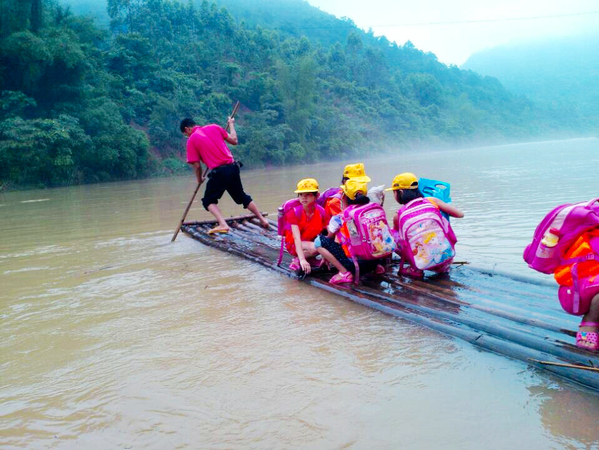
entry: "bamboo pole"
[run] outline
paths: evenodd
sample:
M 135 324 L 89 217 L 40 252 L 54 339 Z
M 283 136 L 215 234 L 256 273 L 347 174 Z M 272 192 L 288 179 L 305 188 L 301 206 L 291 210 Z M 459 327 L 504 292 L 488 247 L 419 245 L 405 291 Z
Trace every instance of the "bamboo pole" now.
M 176 229 L 170 242 L 174 242 L 183 224 L 196 196 L 203 181 L 206 177 L 208 172 L 208 168 L 207 167 L 201 180 L 197 185 L 189 202 L 185 210 L 177 228 Z M 240 103 L 241 102 L 237 101 L 233 109 L 233 111 L 230 117 L 234 118 L 239 108 Z M 226 129 L 227 131 L 229 127 L 229 123 L 227 121 Z
M 559 363 L 547 361 L 543 361 L 530 358 L 529 359 L 529 360 L 543 365 L 546 365 L 562 367 L 571 368 L 596 372 L 599 372 L 599 368 L 595 367 L 590 367 L 586 366 L 569 364 L 563 363 Z

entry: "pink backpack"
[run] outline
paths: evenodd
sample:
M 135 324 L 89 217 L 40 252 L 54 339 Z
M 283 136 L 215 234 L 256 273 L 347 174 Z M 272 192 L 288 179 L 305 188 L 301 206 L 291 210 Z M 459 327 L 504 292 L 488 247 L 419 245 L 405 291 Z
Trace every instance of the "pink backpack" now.
M 547 274 L 551 274 L 561 265 L 579 262 L 590 259 L 594 255 L 590 255 L 574 260 L 565 260 L 564 255 L 581 234 L 599 226 L 599 198 L 588 202 L 560 205 L 549 212 L 537 227 L 534 234 L 533 240 L 524 251 L 523 258 L 532 269 Z
M 401 260 L 406 260 L 415 268 L 421 270 L 437 270 L 445 268 L 452 262 L 455 255 L 455 246 L 457 239 L 449 221 L 443 217 L 439 208 L 427 198 L 418 198 L 403 206 L 398 212 L 399 229 L 397 234 L 399 243 L 401 247 Z
M 391 255 L 396 245 L 388 225 L 385 212 L 381 206 L 376 203 L 367 203 L 369 204 L 358 206 L 350 206 L 343 211 L 343 219 L 347 225 L 350 236 L 348 244 L 354 257 L 366 260 L 371 260 L 384 258 Z
M 303 213 L 303 208 L 298 198 L 294 198 L 287 201 L 278 208 L 278 220 L 277 229 L 278 235 L 282 237 L 279 257 L 277 264 L 278 266 L 281 264 L 283 257 L 285 241 L 284 237 L 287 231 L 291 229 L 291 224 L 286 219 L 286 215 L 290 210 L 294 210 L 295 215 L 299 219 Z M 321 217 L 325 217 L 326 214 L 324 208 L 317 204 L 315 207 L 321 215 Z
M 319 206 L 324 207 L 326 206 L 326 202 L 329 198 L 333 198 L 332 197 L 341 199 L 341 197 L 342 197 L 340 188 L 336 187 L 331 187 L 326 190 L 321 194 L 319 196 L 316 201 Z

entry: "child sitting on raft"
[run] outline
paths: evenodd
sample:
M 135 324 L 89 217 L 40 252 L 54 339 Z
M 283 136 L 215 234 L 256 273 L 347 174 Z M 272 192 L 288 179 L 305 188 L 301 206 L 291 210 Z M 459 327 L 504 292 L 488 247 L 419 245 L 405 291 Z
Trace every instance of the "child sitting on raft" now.
M 319 254 L 329 263 L 335 267 L 339 272 L 328 281 L 332 284 L 352 283 L 354 280 L 354 274 L 355 266 L 348 247 L 346 243 L 339 243 L 350 239 L 349 230 L 343 220 L 342 214 L 338 214 L 331 218 L 328 227 L 328 236 L 318 236 L 314 242 L 314 245 Z M 369 199 L 366 195 L 367 189 L 367 183 L 350 177 L 341 188 L 343 193 L 341 200 L 341 206 L 344 209 L 351 205 L 363 205 L 369 203 Z M 384 273 L 385 269 L 375 261 L 358 261 L 361 273 L 366 271 L 375 269 L 377 273 Z M 342 237 L 337 236 L 338 232 Z
M 464 218 L 463 212 L 457 208 L 435 197 L 425 197 L 419 189 L 418 178 L 412 173 L 401 173 L 393 179 L 391 188 L 386 191 L 393 191 L 394 199 L 401 205 L 406 205 L 415 200 L 421 198 L 425 198 L 431 202 L 436 208 L 452 217 L 459 218 Z M 400 274 L 418 278 L 423 277 L 424 272 L 416 267 L 409 265 L 406 267 L 400 267 Z M 400 227 L 400 222 L 399 217 L 404 208 L 400 208 L 399 212 L 393 216 L 393 228 L 399 235 Z M 446 272 L 449 268 L 449 264 L 432 270 L 440 272 Z M 401 257 L 401 252 L 407 249 L 398 248 L 398 252 Z
M 317 207 L 316 203 L 319 193 L 319 186 L 317 180 L 310 178 L 300 180 L 294 193 L 296 193 L 301 207 L 301 212 L 295 208 L 290 209 L 285 215 L 285 219 L 290 225 L 284 236 L 287 251 L 294 257 L 289 267 L 292 270 L 302 270 L 308 275 L 311 270 L 311 265 L 308 259 L 315 257 L 318 253 L 314 245 L 314 240 L 328 224 L 329 217 L 321 207 Z

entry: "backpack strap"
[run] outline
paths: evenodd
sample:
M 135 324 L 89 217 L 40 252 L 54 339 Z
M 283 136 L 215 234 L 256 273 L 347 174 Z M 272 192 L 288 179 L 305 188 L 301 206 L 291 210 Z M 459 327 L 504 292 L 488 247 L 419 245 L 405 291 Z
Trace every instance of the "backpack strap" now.
M 337 232 L 341 238 L 342 245 L 346 245 L 349 250 L 352 261 L 354 264 L 355 271 L 354 278 L 354 284 L 357 285 L 359 284 L 360 276 L 360 270 L 358 261 L 355 255 L 350 241 L 343 233 L 339 233 L 339 229 Z
M 284 235 L 281 240 L 281 244 L 280 248 L 279 257 L 277 262 L 277 266 L 280 266 L 281 263 L 283 258 L 284 250 L 284 246 L 285 242 Z
M 281 243 L 279 252 L 279 256 L 277 262 L 277 266 L 280 266 L 283 258 L 284 252 L 284 248 L 286 240 L 285 239 L 285 232 L 291 228 L 288 222 L 285 220 L 281 236 Z M 301 212 L 302 208 L 301 204 L 293 208 L 294 213 L 298 219 L 301 217 Z M 286 215 L 290 211 L 287 211 Z
M 326 212 L 325 209 L 321 206 L 317 204 L 316 205 L 316 211 L 317 209 L 320 215 L 322 220 L 324 220 L 326 216 Z
M 303 213 L 303 208 L 301 204 L 299 204 L 293 208 L 294 213 L 298 221 L 301 219 L 302 211 Z
M 594 252 L 584 256 L 570 260 L 570 262 L 574 261 L 571 269 L 571 273 L 573 281 L 574 296 L 573 299 L 573 313 L 578 315 L 580 306 L 580 278 L 578 272 L 578 264 L 582 262 L 594 260 L 599 260 L 599 254 Z
M 578 315 L 580 306 L 580 299 L 579 284 L 580 282 L 578 272 L 578 263 L 575 263 L 572 267 L 571 272 L 573 280 L 574 295 L 573 296 L 573 313 Z

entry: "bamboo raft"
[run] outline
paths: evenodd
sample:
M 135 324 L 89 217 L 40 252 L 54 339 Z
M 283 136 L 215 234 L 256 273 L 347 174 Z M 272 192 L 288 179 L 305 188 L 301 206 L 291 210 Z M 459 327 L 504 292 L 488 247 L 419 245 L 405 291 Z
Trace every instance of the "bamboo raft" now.
M 380 276 L 364 276 L 359 285 L 334 286 L 327 282 L 333 273 L 316 271 L 301 281 L 329 292 L 337 294 L 357 303 L 465 340 L 478 347 L 519 360 L 599 392 L 599 354 L 575 347 L 575 339 L 579 318 L 568 315 L 560 308 L 555 287 L 463 266 L 453 266 L 450 275 L 437 275 L 420 281 L 397 275 L 397 266 L 392 264 L 386 275 Z M 227 218 L 232 231 L 227 234 L 208 235 L 207 231 L 215 225 L 215 221 L 185 222 L 181 229 L 185 234 L 207 245 L 244 258 L 291 277 L 302 279 L 295 273 L 287 268 L 292 258 L 286 253 L 281 266 L 277 266 L 280 243 L 276 230 L 276 223 L 270 221 L 270 230 L 263 229 L 252 215 Z

